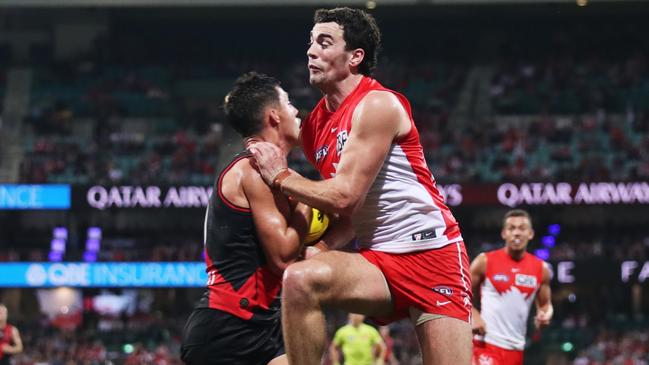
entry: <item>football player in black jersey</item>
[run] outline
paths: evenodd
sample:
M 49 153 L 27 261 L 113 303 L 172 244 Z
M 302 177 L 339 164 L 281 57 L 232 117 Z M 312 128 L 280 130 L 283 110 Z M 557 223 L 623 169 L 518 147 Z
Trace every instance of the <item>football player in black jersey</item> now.
M 280 314 L 280 294 L 283 270 L 298 258 L 311 216 L 311 208 L 301 203 L 290 202 L 284 194 L 268 186 L 257 171 L 254 160 L 248 151 L 242 151 L 218 175 L 205 217 L 204 240 L 208 280 L 206 293 L 189 318 L 183 333 L 181 357 L 187 364 L 276 365 L 288 364 L 284 350 Z M 253 72 L 240 76 L 226 98 L 224 108 L 228 122 L 243 137 L 246 144 L 255 141 L 266 141 L 276 144 L 285 155 L 298 143 L 300 121 L 297 117 L 297 110 L 290 102 L 287 94 L 274 78 Z

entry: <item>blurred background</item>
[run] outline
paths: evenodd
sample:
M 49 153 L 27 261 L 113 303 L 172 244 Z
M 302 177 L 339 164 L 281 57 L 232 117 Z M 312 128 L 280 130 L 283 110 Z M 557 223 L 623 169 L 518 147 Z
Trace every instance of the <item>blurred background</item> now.
M 342 5 L 365 8 L 375 16 L 383 33 L 383 48 L 375 78 L 409 97 L 428 163 L 461 226 L 471 258 L 483 251 L 501 247 L 500 228 L 503 213 L 514 207 L 526 208 L 533 216 L 536 236 L 528 249 L 552 265 L 555 316 L 551 326 L 542 332 L 529 330 L 525 364 L 648 364 L 649 356 L 649 1 L 421 0 L 351 1 L 275 0 L 0 0 L 0 300 L 9 308 L 9 322 L 20 328 L 26 352 L 11 359 L 16 364 L 177 364 L 181 327 L 203 290 L 202 229 L 205 208 L 219 167 L 242 148 L 238 136 L 223 123 L 222 99 L 239 73 L 254 70 L 277 76 L 301 112 L 307 113 L 321 96 L 308 83 L 305 53 L 314 9 Z M 411 324 L 404 320 L 391 326 L 395 356 L 402 365 L 421 364 Z M 317 177 L 298 149 L 291 154 L 291 166 L 308 176 Z M 328 313 L 330 334 L 347 320 L 344 313 Z

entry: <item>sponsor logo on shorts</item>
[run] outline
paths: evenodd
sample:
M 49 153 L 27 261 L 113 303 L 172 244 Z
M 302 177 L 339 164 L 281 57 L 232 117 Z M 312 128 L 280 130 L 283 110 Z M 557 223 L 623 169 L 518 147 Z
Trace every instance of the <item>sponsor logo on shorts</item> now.
M 327 145 L 325 145 L 318 148 L 316 153 L 315 156 L 316 163 L 318 163 L 327 156 L 329 148 Z
M 478 360 L 478 365 L 493 365 L 493 360 L 489 355 L 481 354 L 480 353 Z
M 537 278 L 534 276 L 527 275 L 523 274 L 516 274 L 515 279 L 515 284 L 524 287 L 535 288 L 537 285 Z
M 497 282 L 509 282 L 509 276 L 505 274 L 501 273 L 500 273 L 493 275 L 493 280 Z
M 472 306 L 471 300 L 467 294 L 464 294 L 463 297 L 463 303 L 465 307 L 467 307 L 471 308 Z
M 440 294 L 447 296 L 452 296 L 453 292 L 453 289 L 445 286 L 436 286 L 438 287 L 434 287 L 433 290 L 434 291 Z

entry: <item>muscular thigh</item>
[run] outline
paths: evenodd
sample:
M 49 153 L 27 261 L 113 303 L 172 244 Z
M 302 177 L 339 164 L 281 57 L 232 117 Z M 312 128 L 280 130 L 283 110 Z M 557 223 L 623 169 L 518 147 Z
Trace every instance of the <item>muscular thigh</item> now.
M 383 274 L 377 267 L 369 262 L 359 254 L 336 251 L 330 251 L 319 254 L 304 262 L 312 261 L 313 266 L 322 273 L 326 280 L 321 284 L 326 286 L 322 292 L 322 303 L 326 306 L 330 306 L 350 312 L 368 315 L 389 315 L 393 309 L 390 292 Z
M 424 361 L 424 365 L 470 365 L 472 357 L 472 336 L 470 324 L 457 318 L 444 317 L 422 323 L 416 326 L 416 331 L 422 352 Z

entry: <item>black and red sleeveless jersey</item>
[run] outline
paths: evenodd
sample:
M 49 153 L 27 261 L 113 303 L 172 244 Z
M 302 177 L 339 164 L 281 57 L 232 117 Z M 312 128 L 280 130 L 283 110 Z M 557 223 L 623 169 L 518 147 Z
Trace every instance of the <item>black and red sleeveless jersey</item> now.
M 221 191 L 222 178 L 238 161 L 252 157 L 248 151 L 239 154 L 221 171 L 215 184 L 213 193 L 210 199 L 205 218 L 204 239 L 206 270 L 208 275 L 207 290 L 197 307 L 207 307 L 227 312 L 245 320 L 266 321 L 274 321 L 279 319 L 280 305 L 281 277 L 270 270 L 255 228 L 250 208 L 239 207 L 228 200 Z
M 13 326 L 7 323 L 3 329 L 0 329 L 0 365 L 9 364 L 9 355 L 4 354 L 2 350 L 2 346 L 6 344 L 13 345 Z

